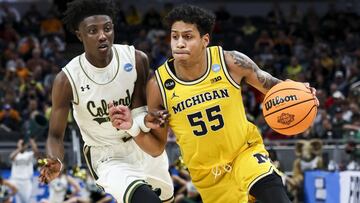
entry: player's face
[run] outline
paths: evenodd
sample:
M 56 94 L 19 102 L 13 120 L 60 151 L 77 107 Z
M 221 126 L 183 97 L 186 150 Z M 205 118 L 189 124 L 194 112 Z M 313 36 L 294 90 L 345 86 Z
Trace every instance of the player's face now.
M 76 34 L 80 41 L 83 43 L 85 51 L 88 55 L 96 58 L 97 59 L 102 59 L 111 56 L 111 48 L 113 44 L 114 39 L 113 24 L 112 20 L 110 16 L 104 15 L 94 15 L 86 18 L 80 22 L 79 26 L 79 30 L 76 31 Z
M 171 32 L 171 44 L 172 54 L 175 60 L 188 61 L 193 59 L 197 59 L 200 54 L 204 53 L 209 42 L 209 35 L 207 34 L 200 36 L 200 33 L 195 24 L 191 24 L 181 21 L 177 21 L 172 25 Z

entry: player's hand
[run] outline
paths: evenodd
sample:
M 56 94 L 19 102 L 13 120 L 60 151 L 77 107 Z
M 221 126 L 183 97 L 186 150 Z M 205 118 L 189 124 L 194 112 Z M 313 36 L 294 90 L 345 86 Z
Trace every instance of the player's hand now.
M 145 121 L 145 125 L 148 127 L 152 129 L 156 129 L 164 126 L 169 120 L 170 115 L 168 111 L 166 110 L 157 110 L 159 111 L 150 112 L 146 115 L 144 119 Z
M 59 161 L 59 160 L 51 158 L 46 158 L 44 159 L 39 159 L 38 162 L 41 166 L 42 164 L 41 170 L 40 168 L 39 182 L 47 184 L 60 175 L 61 171 L 62 164 Z
M 309 83 L 304 83 L 305 86 L 310 90 L 314 97 L 316 102 L 316 105 L 319 106 L 319 101 L 316 95 L 316 89 L 312 87 L 311 87 Z
M 303 83 L 306 87 L 307 88 L 308 88 L 313 95 L 315 99 L 316 105 L 319 106 L 319 101 L 317 97 L 316 96 L 316 89 L 312 87 L 311 87 L 309 83 Z M 292 81 L 294 80 L 287 79 L 284 81 Z
M 109 109 L 109 116 L 113 126 L 118 129 L 122 130 L 126 130 L 130 129 L 133 123 L 133 119 L 132 118 L 130 109 L 126 106 L 122 105 L 114 106 L 112 102 L 110 102 L 108 107 Z
M 23 139 L 19 139 L 17 143 L 17 147 L 18 149 L 22 149 L 23 147 L 24 140 Z

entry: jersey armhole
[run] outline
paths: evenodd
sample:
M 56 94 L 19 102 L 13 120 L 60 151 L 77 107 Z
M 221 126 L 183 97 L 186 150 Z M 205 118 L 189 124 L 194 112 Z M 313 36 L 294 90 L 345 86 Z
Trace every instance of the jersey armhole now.
M 155 73 L 156 78 L 157 82 L 161 95 L 164 107 L 168 110 L 168 108 L 165 91 L 163 86 L 161 85 L 163 84 L 161 78 L 159 74 L 159 70 L 156 70 Z
M 224 52 L 222 48 L 222 47 L 219 46 L 218 51 L 219 49 L 219 53 L 221 64 L 223 68 L 224 73 L 227 79 L 232 85 L 238 89 L 240 89 L 240 84 L 239 84 L 233 79 L 228 71 L 227 66 L 225 61 Z
M 69 82 L 71 85 L 73 97 L 72 103 L 74 103 L 76 105 L 80 104 L 79 103 L 79 97 L 75 87 L 74 79 L 72 78 L 70 73 L 67 68 L 68 67 L 64 67 L 63 70 L 63 71 L 67 77 L 69 81 Z

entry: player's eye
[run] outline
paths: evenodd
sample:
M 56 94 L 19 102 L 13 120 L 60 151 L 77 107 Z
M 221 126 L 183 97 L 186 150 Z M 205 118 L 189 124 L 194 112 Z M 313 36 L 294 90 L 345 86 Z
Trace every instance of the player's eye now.
M 191 39 L 193 37 L 190 35 L 185 35 L 185 37 L 183 38 L 187 39 Z
M 176 36 L 175 34 L 170 37 L 173 39 L 178 39 L 179 38 L 177 34 Z
M 112 26 L 110 25 L 106 25 L 104 29 L 105 32 L 110 32 L 112 30 Z
M 90 28 L 92 29 L 88 29 L 88 33 L 91 34 L 95 34 L 96 33 L 96 29 L 94 28 Z

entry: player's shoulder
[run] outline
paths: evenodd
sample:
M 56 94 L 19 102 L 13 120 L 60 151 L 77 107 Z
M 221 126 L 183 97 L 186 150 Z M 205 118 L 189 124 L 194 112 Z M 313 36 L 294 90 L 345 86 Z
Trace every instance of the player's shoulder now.
M 113 44 L 113 48 L 117 50 L 118 51 L 122 51 L 122 52 L 126 51 L 130 51 L 131 52 L 135 50 L 134 46 L 130 45 L 122 44 Z
M 77 55 L 79 56 L 76 56 L 69 61 L 62 69 L 63 70 L 65 69 L 69 71 L 74 69 L 78 69 L 80 65 L 80 63 L 79 59 L 81 55 Z

